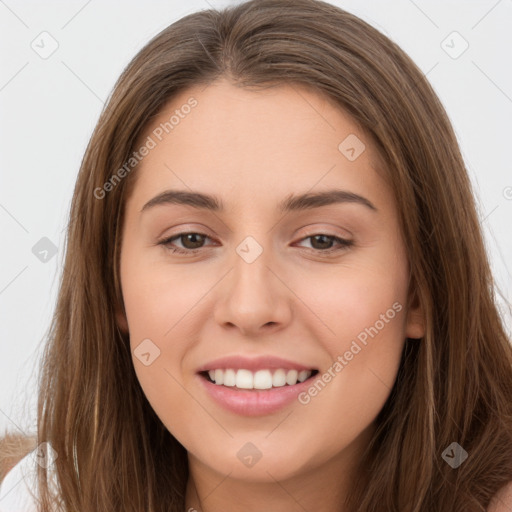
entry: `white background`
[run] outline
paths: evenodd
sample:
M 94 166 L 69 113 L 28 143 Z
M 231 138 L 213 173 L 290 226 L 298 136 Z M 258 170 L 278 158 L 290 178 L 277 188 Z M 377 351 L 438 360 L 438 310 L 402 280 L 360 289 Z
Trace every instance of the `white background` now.
M 36 369 L 55 302 L 63 256 L 64 231 L 74 183 L 84 151 L 103 104 L 122 70 L 145 43 L 168 25 L 190 12 L 237 3 L 215 0 L 123 2 L 93 0 L 57 2 L 0 0 L 0 227 L 1 231 L 0 300 L 0 435 L 4 429 L 36 432 Z M 512 295 L 510 222 L 512 218 L 512 177 L 510 160 L 512 107 L 512 74 L 510 52 L 512 45 L 512 0 L 395 0 L 391 1 L 339 0 L 329 2 L 355 14 L 374 26 L 400 45 L 422 69 L 438 94 L 454 125 L 477 197 L 489 252 L 498 287 L 503 295 L 499 305 L 510 333 L 510 313 L 508 309 Z M 58 48 L 48 59 L 42 59 L 30 46 L 46 30 L 58 43 Z M 469 43 L 469 48 L 455 60 L 440 45 L 455 30 Z M 42 237 L 48 237 L 58 248 L 58 253 L 45 264 L 32 253 L 32 248 Z M 455 50 L 461 42 L 454 40 Z

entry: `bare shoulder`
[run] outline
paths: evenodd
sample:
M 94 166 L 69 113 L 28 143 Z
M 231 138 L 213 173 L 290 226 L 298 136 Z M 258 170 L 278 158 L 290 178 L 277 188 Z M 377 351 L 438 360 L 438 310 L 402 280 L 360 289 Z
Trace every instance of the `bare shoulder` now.
M 500 489 L 490 502 L 487 512 L 512 512 L 512 481 L 511 481 Z

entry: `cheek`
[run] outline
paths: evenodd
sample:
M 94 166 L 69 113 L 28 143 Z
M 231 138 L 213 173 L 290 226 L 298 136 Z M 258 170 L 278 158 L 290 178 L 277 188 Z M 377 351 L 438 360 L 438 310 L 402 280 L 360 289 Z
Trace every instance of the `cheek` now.
M 358 339 L 363 343 L 370 334 L 382 336 L 391 341 L 398 338 L 404 328 L 403 315 L 397 314 L 405 308 L 404 302 L 405 293 L 397 283 L 388 279 L 385 275 L 377 276 L 370 275 L 359 279 L 355 276 L 343 280 L 342 289 L 331 289 L 329 293 L 324 294 L 325 301 L 325 310 L 328 314 L 333 334 L 332 347 L 342 351 L 354 339 Z
M 389 257 L 384 253 L 365 261 L 350 262 L 345 265 L 333 268 L 330 272 L 301 279 L 298 290 L 298 296 L 307 297 L 307 304 L 322 322 L 325 328 L 317 333 L 317 338 L 325 347 L 333 359 L 350 349 L 351 342 L 357 339 L 362 343 L 377 336 L 387 340 L 380 350 L 386 350 L 391 345 L 401 344 L 405 330 L 405 320 L 402 312 L 406 310 L 407 282 L 407 269 L 403 259 L 399 258 L 393 253 L 394 257 Z
M 170 408 L 174 411 L 189 405 L 187 397 L 179 383 L 182 379 L 181 372 L 181 363 L 193 336 L 178 336 L 179 330 L 188 329 L 194 321 L 193 306 L 200 298 L 202 290 L 196 290 L 177 272 L 172 272 L 154 264 L 145 264 L 143 258 L 133 253 L 125 253 L 121 265 L 121 277 L 124 303 L 128 325 L 131 351 L 134 368 L 140 384 L 149 402 L 160 417 Z
M 139 273 L 140 279 L 131 286 L 126 287 L 125 305 L 130 335 L 130 344 L 134 369 L 143 392 L 154 411 L 169 431 L 180 434 L 187 431 L 191 422 L 198 424 L 204 420 L 204 412 L 193 405 L 183 379 L 183 359 L 192 344 L 190 340 L 197 339 L 192 333 L 194 318 L 190 304 L 197 301 L 197 297 L 185 297 L 175 285 L 150 278 L 144 280 Z M 180 442 L 182 437 L 178 435 Z
M 171 268 L 161 262 L 151 264 L 144 262 L 144 258 L 128 255 L 122 263 L 121 269 L 123 296 L 130 335 L 133 344 L 139 339 L 154 338 L 163 341 L 171 339 L 173 332 L 182 328 L 194 315 L 194 308 L 207 290 L 204 280 L 194 278 L 194 274 L 183 268 Z
M 402 260 L 394 252 L 394 258 L 373 258 L 371 265 L 364 262 L 338 269 L 327 279 L 305 281 L 303 293 L 308 289 L 308 302 L 329 329 L 321 327 L 316 334 L 317 341 L 328 355 L 324 366 L 300 400 L 308 412 L 308 417 L 318 422 L 318 429 L 335 443 L 340 440 L 354 437 L 373 421 L 382 408 L 390 393 L 395 381 L 405 340 L 405 317 L 407 288 L 406 267 Z

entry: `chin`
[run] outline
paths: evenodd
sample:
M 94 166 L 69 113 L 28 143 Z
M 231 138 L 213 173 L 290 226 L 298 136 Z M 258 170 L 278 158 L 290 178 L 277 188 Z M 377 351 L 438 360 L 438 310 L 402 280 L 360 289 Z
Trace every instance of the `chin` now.
M 217 445 L 220 450 L 215 450 L 216 453 L 209 452 L 208 454 L 203 453 L 198 457 L 201 462 L 215 472 L 224 475 L 229 474 L 229 478 L 256 483 L 273 483 L 291 478 L 302 472 L 310 469 L 303 452 L 301 459 L 297 457 L 298 453 L 297 449 L 287 446 L 282 446 L 281 449 L 269 447 L 259 450 L 244 438 L 243 442 L 231 440 L 236 447 Z

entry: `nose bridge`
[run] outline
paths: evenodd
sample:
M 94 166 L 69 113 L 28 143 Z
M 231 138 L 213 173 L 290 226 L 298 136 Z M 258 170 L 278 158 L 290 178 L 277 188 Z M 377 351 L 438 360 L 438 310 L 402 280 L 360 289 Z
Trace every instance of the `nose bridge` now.
M 233 269 L 226 277 L 226 282 L 222 290 L 222 296 L 217 305 L 216 317 L 218 322 L 222 324 L 232 324 L 239 327 L 245 334 L 255 331 L 268 324 L 272 325 L 285 323 L 289 315 L 286 294 L 286 288 L 274 274 L 276 265 L 276 258 L 273 253 L 271 239 L 272 232 L 265 234 L 260 234 L 245 237 L 237 246 L 231 262 Z
M 269 269 L 273 264 L 275 257 L 272 253 L 270 240 L 270 236 L 264 237 L 260 234 L 255 236 L 250 235 L 243 239 L 241 243 L 236 247 L 236 254 L 233 259 L 234 269 L 231 278 L 231 297 L 238 299 L 238 303 L 243 307 L 244 303 L 251 307 L 252 311 L 259 303 L 259 307 L 270 306 L 272 302 L 272 297 L 276 297 L 277 290 L 275 290 L 275 277 Z

